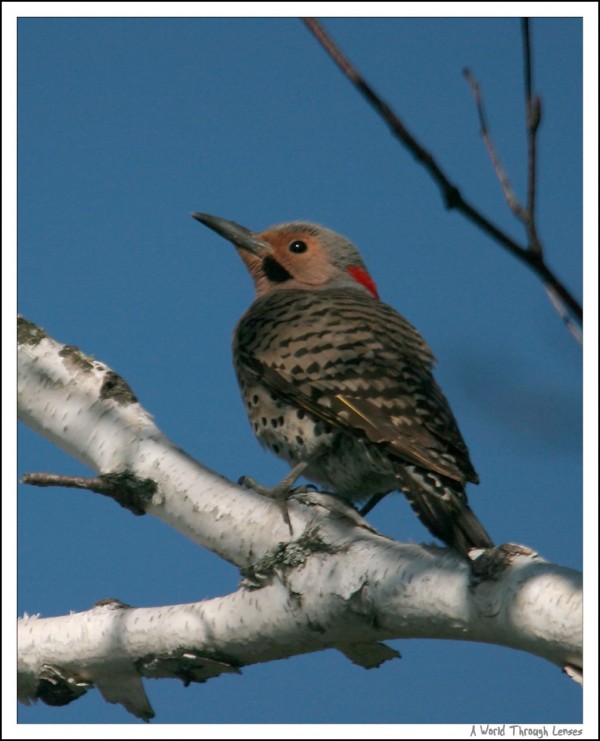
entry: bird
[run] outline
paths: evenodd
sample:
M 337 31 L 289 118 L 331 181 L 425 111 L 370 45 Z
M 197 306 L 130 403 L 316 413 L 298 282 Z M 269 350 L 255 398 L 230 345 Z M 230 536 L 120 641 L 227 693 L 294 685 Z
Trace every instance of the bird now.
M 291 465 L 290 473 L 271 490 L 244 476 L 245 484 L 284 501 L 301 475 L 353 505 L 368 501 L 361 511 L 362 516 L 391 491 L 403 492 L 416 514 L 431 534 L 467 558 L 471 548 L 492 548 L 494 543 L 468 504 L 465 484 L 480 482 L 446 397 L 433 377 L 434 354 L 417 330 L 398 312 L 380 299 L 377 288 L 356 246 L 349 239 L 325 227 L 306 221 L 285 222 L 256 233 L 228 219 L 193 211 L 191 216 L 233 244 L 254 282 L 256 297 L 233 331 L 233 358 L 236 375 L 250 423 L 260 443 Z

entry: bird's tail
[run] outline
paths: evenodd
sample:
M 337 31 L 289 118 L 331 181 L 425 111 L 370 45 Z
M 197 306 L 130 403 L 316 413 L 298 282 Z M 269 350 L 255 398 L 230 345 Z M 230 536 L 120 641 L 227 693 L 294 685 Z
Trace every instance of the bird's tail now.
M 495 544 L 468 505 L 463 485 L 448 478 L 415 466 L 405 466 L 398 474 L 402 489 L 418 517 L 433 535 L 466 556 L 471 548 L 491 548 Z

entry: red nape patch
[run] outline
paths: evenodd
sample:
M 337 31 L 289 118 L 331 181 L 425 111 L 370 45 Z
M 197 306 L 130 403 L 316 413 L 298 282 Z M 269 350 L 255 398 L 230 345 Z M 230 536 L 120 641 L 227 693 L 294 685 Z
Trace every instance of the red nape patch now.
M 379 295 L 375 284 L 373 280 L 366 270 L 358 266 L 349 266 L 347 269 L 348 274 L 350 274 L 352 278 L 362 285 L 366 287 L 369 292 L 377 299 L 379 299 Z

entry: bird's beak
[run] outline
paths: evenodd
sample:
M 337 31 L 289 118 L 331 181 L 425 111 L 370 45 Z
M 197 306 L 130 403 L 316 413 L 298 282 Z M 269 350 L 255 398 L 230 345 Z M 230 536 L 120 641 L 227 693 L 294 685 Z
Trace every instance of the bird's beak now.
M 234 222 L 210 215 L 197 212 L 192 212 L 191 216 L 207 226 L 220 235 L 231 242 L 237 247 L 248 251 L 257 257 L 261 258 L 271 253 L 271 247 L 265 242 L 259 239 L 256 234 L 244 227 Z

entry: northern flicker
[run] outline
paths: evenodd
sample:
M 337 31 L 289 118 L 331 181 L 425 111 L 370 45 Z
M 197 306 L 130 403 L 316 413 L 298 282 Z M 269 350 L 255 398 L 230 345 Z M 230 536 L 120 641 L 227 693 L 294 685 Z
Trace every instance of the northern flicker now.
M 493 547 L 492 541 L 468 505 L 464 484 L 479 481 L 448 403 L 432 375 L 433 354 L 417 330 L 381 299 L 357 249 L 348 239 L 328 229 L 308 222 L 290 222 L 255 233 L 231 221 L 195 212 L 192 216 L 234 244 L 254 281 L 257 296 L 236 327 L 233 344 L 234 365 L 249 419 L 260 442 L 292 466 L 291 472 L 273 492 L 285 497 L 300 474 L 352 502 L 376 502 L 391 491 L 400 490 L 406 495 L 414 511 L 432 534 L 465 555 L 473 547 Z

